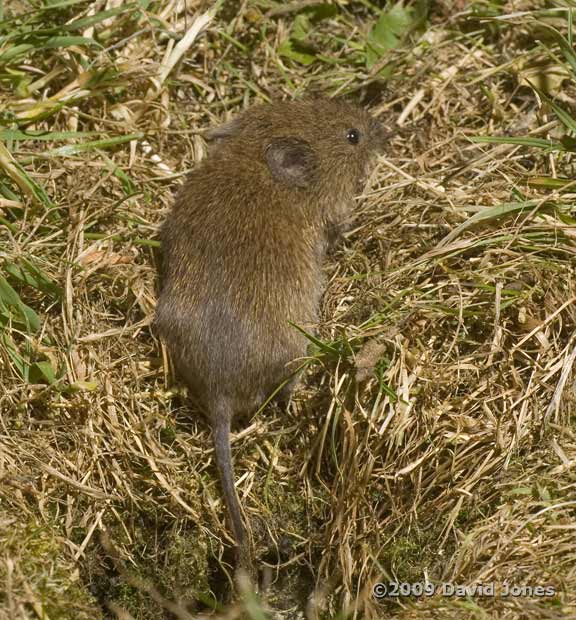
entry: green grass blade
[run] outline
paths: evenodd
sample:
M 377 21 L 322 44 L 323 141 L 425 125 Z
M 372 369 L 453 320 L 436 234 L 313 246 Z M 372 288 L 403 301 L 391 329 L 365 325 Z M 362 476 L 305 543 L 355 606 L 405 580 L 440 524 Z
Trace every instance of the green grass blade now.
M 100 154 L 108 170 L 112 171 L 115 176 L 120 179 L 124 191 L 127 197 L 137 193 L 137 185 L 112 159 L 107 156 L 105 152 L 103 152 Z
M 295 323 L 289 322 L 292 326 L 305 336 L 309 341 L 318 347 L 321 351 L 337 356 L 339 355 L 339 350 L 333 346 L 325 343 L 308 332 L 303 329 Z
M 100 12 L 94 15 L 78 19 L 64 26 L 64 30 L 71 31 L 78 30 L 82 30 L 99 23 L 107 19 L 135 9 L 137 5 L 133 3 L 128 4 Z
M 40 11 L 46 11 L 44 12 L 53 11 L 56 9 L 65 8 L 78 4 L 88 4 L 89 0 L 63 0 L 60 2 L 51 3 L 47 6 L 45 6 L 38 9 Z
M 561 106 L 554 102 L 554 100 L 536 87 L 531 84 L 532 87 L 538 94 L 553 110 L 558 118 L 565 126 L 569 130 L 576 133 L 576 120 L 565 110 Z
M 97 135 L 99 132 L 92 131 L 86 132 L 64 131 L 57 132 L 43 131 L 33 131 L 35 130 L 24 131 L 16 129 L 2 129 L 0 132 L 0 140 L 11 141 L 56 141 L 83 138 L 84 137 Z
M 561 143 L 550 140 L 528 137 L 530 136 L 520 137 L 481 136 L 468 138 L 472 143 L 483 143 L 506 144 L 526 146 L 545 149 L 562 152 L 567 150 Z
M 65 48 L 75 46 L 84 46 L 88 47 L 93 46 L 101 47 L 100 43 L 92 38 L 79 36 L 56 36 L 47 40 L 45 44 L 39 49 L 48 49 Z
M 3 170 L 18 186 L 24 194 L 48 208 L 55 207 L 42 187 L 32 180 L 19 163 L 13 158 L 11 154 L 5 146 L 0 140 L 0 170 Z
M 539 201 L 534 200 L 529 201 L 505 203 L 489 208 L 483 208 L 453 230 L 441 241 L 438 247 L 445 246 L 461 234 L 465 230 L 477 223 L 491 220 L 516 213 L 521 213 L 526 210 L 538 206 L 545 206 Z
M 50 385 L 55 384 L 58 380 L 56 373 L 50 361 L 44 361 L 35 362 L 30 366 L 29 373 L 29 381 L 32 383 L 38 383 L 45 382 Z
M 118 137 L 71 145 L 65 145 L 52 150 L 37 154 L 23 161 L 29 161 L 35 158 L 66 157 L 98 149 L 104 149 L 109 148 L 135 140 L 141 139 L 144 134 L 138 133 Z
M 18 294 L 3 276 L 0 276 L 0 300 L 7 309 L 17 312 L 14 318 L 25 326 L 27 333 L 33 334 L 39 332 L 41 325 L 40 319 L 34 310 L 22 302 Z
M 57 299 L 61 299 L 64 291 L 48 276 L 43 271 L 27 258 L 20 258 L 21 266 L 14 263 L 5 263 L 4 270 L 10 275 L 21 282 L 49 295 L 53 298 Z
M 9 62 L 32 51 L 37 52 L 50 49 L 57 49 L 77 46 L 82 47 L 101 47 L 100 43 L 91 38 L 79 36 L 54 36 L 36 44 L 26 43 L 19 44 L 8 48 L 4 53 L 0 55 L 0 64 Z
M 31 44 L 20 44 L 12 47 L 0 55 L 0 64 L 8 62 L 13 59 L 30 51 L 35 49 L 35 46 Z
M 541 176 L 536 176 L 527 178 L 528 185 L 531 187 L 552 190 L 576 190 L 576 179 L 560 178 L 556 178 Z
M 572 40 L 572 13 L 570 9 L 568 19 L 569 23 L 568 40 L 557 30 L 555 28 L 544 22 L 539 22 L 539 27 L 546 29 L 558 45 L 563 56 L 570 66 L 575 77 L 576 77 L 576 55 L 574 52 L 573 46 L 570 41 Z
M 18 373 L 27 383 L 29 380 L 29 375 L 30 365 L 20 354 L 18 349 L 14 341 L 7 332 L 0 333 L 0 341 L 8 354 Z

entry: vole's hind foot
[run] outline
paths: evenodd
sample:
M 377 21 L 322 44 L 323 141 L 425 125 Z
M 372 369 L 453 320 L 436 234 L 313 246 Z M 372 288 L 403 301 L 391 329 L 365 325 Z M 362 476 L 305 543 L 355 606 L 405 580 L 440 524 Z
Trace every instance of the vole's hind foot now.
M 276 404 L 281 411 L 287 411 L 292 401 L 292 396 L 295 389 L 298 385 L 300 380 L 299 377 L 293 377 L 278 393 L 274 398 L 273 402 Z

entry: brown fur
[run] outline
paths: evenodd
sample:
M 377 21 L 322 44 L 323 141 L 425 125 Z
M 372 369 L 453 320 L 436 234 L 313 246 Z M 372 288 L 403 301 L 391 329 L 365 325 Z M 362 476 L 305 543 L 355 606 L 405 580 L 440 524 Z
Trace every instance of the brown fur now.
M 317 99 L 252 107 L 234 120 L 207 134 L 213 143 L 207 158 L 190 174 L 162 228 L 164 263 L 163 285 L 156 312 L 155 325 L 168 347 L 177 369 L 211 423 L 224 494 L 238 548 L 247 550 L 246 534 L 234 485 L 229 442 L 231 417 L 253 412 L 291 372 L 291 362 L 306 354 L 306 339 L 289 322 L 308 328 L 314 325 L 323 288 L 322 264 L 327 248 L 345 224 L 374 152 L 381 148 L 384 137 L 381 126 L 359 107 L 332 100 Z M 362 133 L 358 144 L 350 144 L 346 133 L 353 127 Z

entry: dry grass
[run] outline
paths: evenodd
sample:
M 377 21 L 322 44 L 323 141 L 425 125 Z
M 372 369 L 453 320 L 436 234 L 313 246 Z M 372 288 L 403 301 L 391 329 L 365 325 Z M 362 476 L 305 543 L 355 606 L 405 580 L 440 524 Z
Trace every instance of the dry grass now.
M 571 135 L 544 94 L 538 97 L 525 81 L 542 88 L 568 111 L 575 107 L 576 80 L 550 26 L 569 37 L 566 13 L 537 13 L 540 2 L 436 3 L 427 18 L 368 69 L 364 41 L 378 13 L 368 2 L 324 4 L 303 44 L 294 37 L 295 16 L 310 15 L 306 3 L 226 2 L 213 14 L 209 3 L 166 0 L 129 5 L 101 0 L 71 3 L 47 10 L 23 1 L 5 7 L 0 43 L 0 108 L 5 127 L 0 136 L 0 512 L 0 619 L 198 618 L 219 601 L 219 618 L 576 618 L 576 483 L 575 478 L 576 238 Z M 149 328 L 155 301 L 157 230 L 182 175 L 204 154 L 200 131 L 255 101 L 302 95 L 308 89 L 349 96 L 366 104 L 391 127 L 401 127 L 359 201 L 357 226 L 329 263 L 320 345 L 314 345 L 304 383 L 287 413 L 270 407 L 237 432 L 233 444 L 240 494 L 261 548 L 282 550 L 262 556 L 272 579 L 265 612 L 248 591 L 243 602 L 226 607 L 226 529 L 207 425 L 189 414 Z M 369 591 L 377 580 L 461 584 L 486 583 L 554 587 L 554 596 L 403 597 L 376 602 Z M 565 149 L 470 142 L 474 136 L 528 136 L 564 144 Z

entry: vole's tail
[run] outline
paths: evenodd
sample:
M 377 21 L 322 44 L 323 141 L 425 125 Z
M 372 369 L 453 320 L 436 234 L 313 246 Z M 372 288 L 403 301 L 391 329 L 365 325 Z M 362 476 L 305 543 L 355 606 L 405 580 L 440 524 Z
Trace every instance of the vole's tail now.
M 216 461 L 219 472 L 225 503 L 228 511 L 235 540 L 240 554 L 246 547 L 247 537 L 239 501 L 234 484 L 234 473 L 232 461 L 230 441 L 230 432 L 231 412 L 220 410 L 214 416 L 212 429 L 216 456 Z

